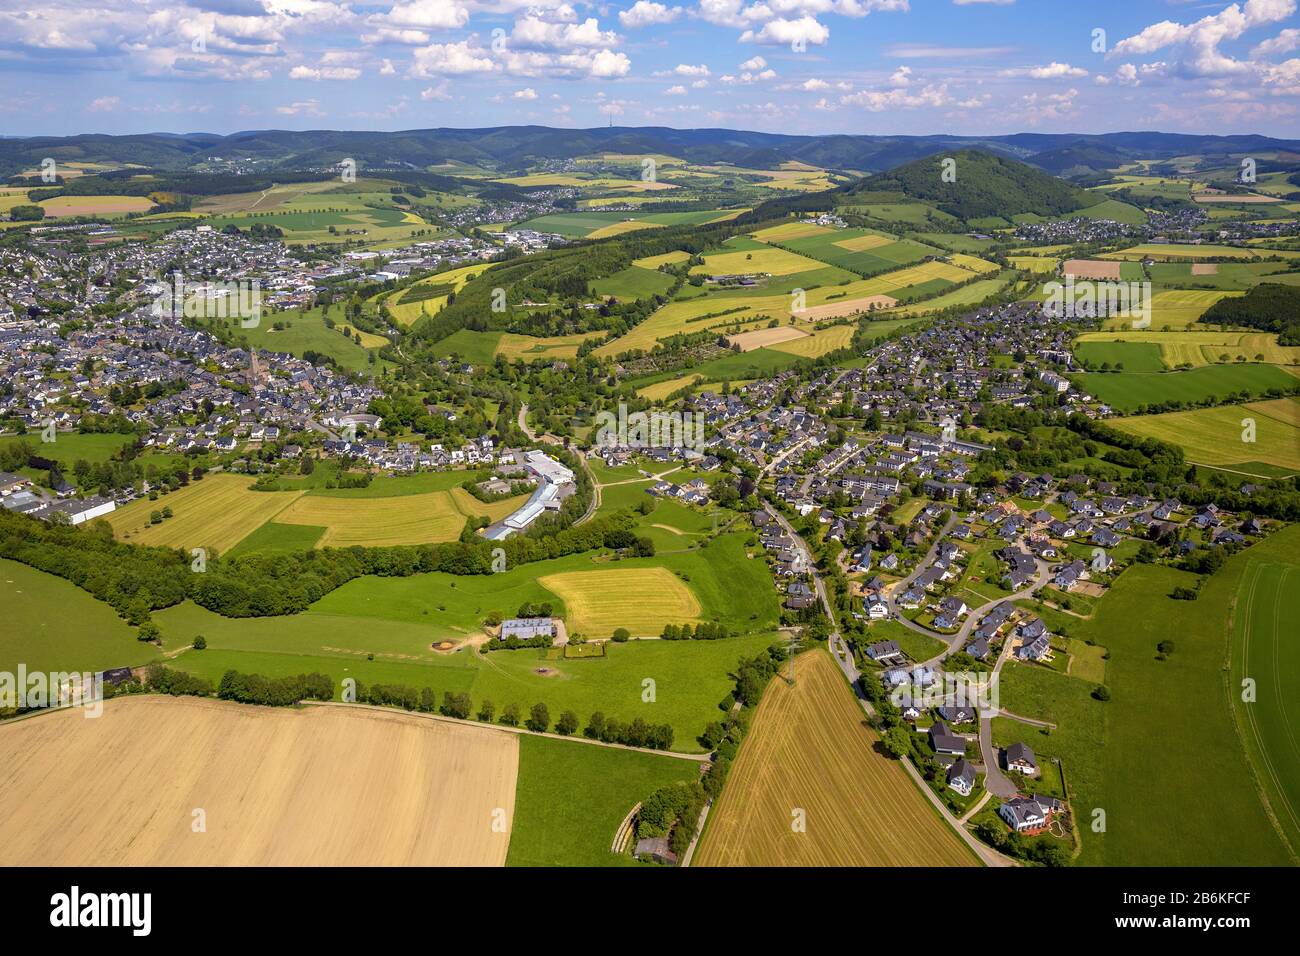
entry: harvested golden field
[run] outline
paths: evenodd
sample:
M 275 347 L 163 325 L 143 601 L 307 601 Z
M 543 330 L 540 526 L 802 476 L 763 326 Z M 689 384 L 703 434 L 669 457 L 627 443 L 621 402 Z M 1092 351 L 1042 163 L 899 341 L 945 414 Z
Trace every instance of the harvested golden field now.
M 586 338 L 597 337 L 586 332 L 563 336 L 538 337 L 506 332 L 502 333 L 495 350 L 494 355 L 504 356 L 510 361 L 520 360 L 529 361 L 540 358 L 570 360 L 576 358 L 579 346 Z
M 1062 266 L 1062 274 L 1078 278 L 1116 280 L 1120 280 L 1122 264 L 1117 261 L 1108 261 L 1071 259 L 1064 262 Z
M 792 688 L 781 674 L 769 684 L 720 798 L 714 805 L 693 863 L 703 866 L 975 866 L 978 859 L 920 792 L 898 763 L 876 751 L 877 736 L 865 723 L 867 717 L 828 654 L 818 649 L 796 659 L 796 683 Z M 804 832 L 795 832 L 796 811 L 802 811 Z
M 155 501 L 140 499 L 118 509 L 106 516 L 118 539 L 141 545 L 192 548 L 202 547 L 223 552 L 231 548 L 246 536 L 290 506 L 302 495 L 301 491 L 264 492 L 250 490 L 254 480 L 250 477 L 219 473 L 209 475 Z M 174 515 L 158 524 L 150 524 L 150 514 L 170 507 Z
M 788 325 L 757 329 L 730 336 L 725 339 L 728 346 L 738 349 L 742 352 L 747 352 L 752 350 L 807 337 L 807 333 L 796 327 Z
M 101 195 L 103 196 L 61 196 L 45 200 L 38 204 L 44 207 L 46 218 L 123 215 L 133 212 L 146 212 L 154 205 L 153 201 L 145 197 Z
M 1009 256 L 1009 260 L 1016 269 L 1026 270 L 1035 273 L 1050 273 L 1055 271 L 1059 260 L 1052 258 L 1032 256 Z
M 378 498 L 333 497 L 310 495 L 301 496 L 275 517 L 279 523 L 325 527 L 325 532 L 317 543 L 317 547 L 386 546 L 444 542 L 458 539 L 469 516 L 486 516 L 493 520 L 505 517 L 524 503 L 528 497 L 523 495 L 490 504 L 481 503 L 461 487 L 421 494 Z
M 881 234 L 867 234 L 851 238 L 837 241 L 832 244 L 838 247 L 852 252 L 866 251 L 884 246 L 890 245 L 897 241 L 893 237 Z
M 669 379 L 643 387 L 637 390 L 637 395 L 652 401 L 658 401 L 666 398 L 675 392 L 695 382 L 703 382 L 704 376 L 697 374 L 688 374 L 683 376 Z
M 632 264 L 639 267 L 654 270 L 665 264 L 676 265 L 691 259 L 690 253 L 680 250 L 658 255 L 645 257 L 633 260 Z
M 807 308 L 798 313 L 798 317 L 802 320 L 814 322 L 826 319 L 844 317 L 866 312 L 890 308 L 899 304 L 897 299 L 887 295 L 874 295 L 850 299 L 841 299 L 821 305 Z
M 1199 318 L 1216 302 L 1223 298 L 1245 295 L 1239 291 L 1205 290 L 1162 290 L 1153 292 L 1151 299 L 1152 318 L 1151 329 L 1185 329 L 1197 327 Z M 1130 329 L 1134 320 L 1130 317 L 1116 317 L 1103 319 L 1103 329 Z
M 659 636 L 665 624 L 695 623 L 701 619 L 702 608 L 694 593 L 672 572 L 662 567 L 650 567 L 567 572 L 538 577 L 538 583 L 564 601 L 566 608 L 566 625 L 570 634 L 580 633 L 589 638 L 604 638 L 620 627 L 628 629 L 635 636 Z
M 808 358 L 815 358 L 837 349 L 846 348 L 850 345 L 856 329 L 856 325 L 836 325 L 820 329 L 800 338 L 770 346 L 773 350 Z
M 459 291 L 469 280 L 483 273 L 489 264 L 476 264 L 438 273 L 416 283 L 409 287 L 387 294 L 384 303 L 396 322 L 405 326 L 411 325 L 424 314 L 436 315 L 445 305 L 449 296 L 441 295 L 404 303 L 400 301 L 412 289 L 422 285 L 438 287 L 446 285 L 452 286 L 455 291 Z
M 953 253 L 948 257 L 955 265 L 980 274 L 985 274 L 999 271 L 1000 267 L 994 263 L 976 256 L 960 253 Z
M 763 242 L 780 242 L 824 234 L 834 231 L 827 227 L 820 226 L 814 223 L 792 222 L 762 229 L 750 234 L 755 240 Z
M 710 253 L 704 256 L 704 264 L 691 269 L 691 274 L 718 275 L 759 274 L 786 275 L 823 268 L 823 264 L 780 248 L 773 247 L 764 249 Z
M 0 783 L 0 862 L 4 865 L 248 866 L 395 865 L 491 866 L 505 864 L 515 793 L 519 746 L 516 735 L 377 709 L 327 706 L 268 708 L 193 698 L 131 697 L 108 701 L 100 718 L 87 720 L 79 709 L 64 710 L 0 727 L 0 757 L 9 771 Z M 504 832 L 493 831 L 494 814 L 504 822 Z

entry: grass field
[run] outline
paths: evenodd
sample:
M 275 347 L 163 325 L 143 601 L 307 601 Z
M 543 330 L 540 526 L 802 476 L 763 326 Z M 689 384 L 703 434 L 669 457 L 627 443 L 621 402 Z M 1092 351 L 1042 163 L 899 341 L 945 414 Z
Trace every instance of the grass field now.
M 1119 251 L 1103 254 L 1101 258 L 1137 261 L 1148 257 L 1158 261 L 1171 260 L 1220 258 L 1247 258 L 1278 256 L 1289 259 L 1300 257 L 1300 252 L 1280 251 L 1258 247 L 1244 248 L 1232 246 L 1208 244 L 1194 245 L 1154 244 L 1141 244 Z
M 864 713 L 829 655 L 819 649 L 797 658 L 794 688 L 780 675 L 768 686 L 723 792 L 713 808 L 693 863 L 700 866 L 975 866 L 976 858 L 912 783 L 901 766 L 875 749 L 877 737 L 867 726 Z M 795 810 L 803 811 L 807 829 L 797 833 L 793 824 Z
M 1091 620 L 1068 620 L 1070 638 L 1091 639 L 1107 648 L 1106 677 L 1112 700 L 1102 705 L 1090 697 L 1094 684 L 1040 667 L 1013 665 L 1003 672 L 1001 703 L 1014 713 L 1051 720 L 1059 726 L 1049 733 L 1003 718 L 994 720 L 996 741 L 1026 741 L 1041 758 L 1061 758 L 1083 844 L 1082 863 L 1111 866 L 1177 866 L 1284 865 L 1293 861 L 1265 812 L 1232 717 L 1232 698 L 1240 693 L 1227 679 L 1231 607 L 1252 551 L 1234 557 L 1205 583 L 1196 602 L 1168 598 L 1174 587 L 1194 584 L 1194 576 L 1162 566 L 1136 564 L 1119 576 Z M 1272 545 L 1288 556 L 1296 554 L 1297 528 L 1281 531 Z M 1094 832 L 1090 825 L 1095 808 L 1106 811 L 1106 832 Z M 1163 661 L 1157 659 L 1156 644 L 1171 639 L 1175 650 Z
M 1173 401 L 1197 402 L 1212 397 L 1225 398 L 1230 394 L 1243 392 L 1253 396 L 1263 395 L 1272 388 L 1286 389 L 1294 386 L 1298 379 L 1279 367 L 1265 364 L 1243 363 L 1205 366 L 1188 370 L 1160 373 L 1154 372 L 1082 373 L 1072 376 L 1081 388 L 1099 400 L 1122 412 L 1129 412 L 1145 405 Z
M 119 449 L 135 441 L 135 436 L 111 433 L 95 433 L 55 432 L 55 442 L 43 442 L 39 431 L 24 435 L 0 437 L 0 447 L 18 443 L 25 443 L 35 448 L 39 456 L 61 462 L 66 479 L 76 481 L 71 469 L 77 460 L 84 460 L 93 464 L 109 461 Z
M 252 478 L 230 474 L 214 474 L 155 500 L 139 499 L 106 515 L 118 539 L 141 545 L 192 548 L 200 547 L 224 553 L 246 536 L 293 504 L 302 492 L 256 492 L 249 490 L 253 482 Z M 150 524 L 150 514 L 170 506 L 174 515 L 158 524 Z
M 76 217 L 80 216 L 112 218 L 124 216 L 128 213 L 148 211 L 154 204 L 152 200 L 146 197 L 105 195 L 93 196 L 69 195 L 43 200 L 39 204 L 45 211 L 46 218 Z
M 1289 842 L 1293 855 L 1300 856 L 1300 740 L 1296 737 L 1300 722 L 1300 700 L 1294 691 L 1300 678 L 1300 648 L 1295 639 L 1295 623 L 1300 615 L 1300 551 L 1293 528 L 1287 537 L 1278 536 L 1247 553 L 1231 614 L 1231 672 L 1228 688 L 1238 727 L 1274 823 Z M 1242 684 L 1247 677 L 1255 683 L 1256 695 L 1253 701 L 1243 701 Z
M 421 280 L 404 289 L 384 295 L 383 303 L 396 322 L 407 327 L 424 315 L 435 315 L 446 303 L 448 298 L 446 294 L 419 299 L 419 292 L 412 294 L 411 290 L 426 286 L 438 287 L 451 286 L 454 291 L 458 291 L 471 279 L 483 273 L 488 264 L 476 264 L 441 272 Z M 409 296 L 409 301 L 401 301 Z
M 697 623 L 701 618 L 702 608 L 697 598 L 678 577 L 660 566 L 571 572 L 538 577 L 538 583 L 564 600 L 568 615 L 567 622 L 571 633 L 580 633 L 590 638 L 608 637 L 617 627 L 627 628 L 635 636 L 657 636 L 668 623 Z
M 693 761 L 524 735 L 519 742 L 519 768 L 512 832 L 506 866 L 591 866 L 636 865 L 630 856 L 612 855 L 610 848 L 619 825 L 630 810 L 656 790 L 671 783 L 689 782 L 698 776 L 699 765 Z
M 1147 416 L 1116 419 L 1112 424 L 1121 430 L 1142 437 L 1151 437 L 1182 447 L 1192 463 L 1229 467 L 1244 474 L 1256 474 L 1260 477 L 1275 477 L 1271 470 L 1253 471 L 1254 466 L 1263 463 L 1295 473 L 1300 471 L 1300 401 L 1294 397 L 1239 406 L 1219 407 Z M 1254 420 L 1254 442 L 1244 441 L 1247 419 Z
M 1162 360 L 1160 346 L 1151 343 L 1127 341 L 1098 341 L 1080 341 L 1076 346 L 1074 352 L 1076 358 L 1087 365 L 1098 366 L 1108 364 L 1113 367 L 1122 366 L 1124 370 L 1135 372 L 1162 372 L 1166 367 Z
M 814 331 L 810 334 L 768 346 L 772 350 L 806 358 L 814 358 L 832 351 L 849 347 L 857 326 L 850 324 L 830 326 Z
M 0 559 L 0 603 L 4 607 L 5 627 L 0 630 L 0 672 L 16 673 L 19 664 L 24 664 L 29 672 L 101 671 L 112 667 L 145 663 L 153 656 L 153 649 L 136 640 L 136 630 L 125 623 L 112 608 L 66 580 L 8 559 Z
M 308 350 L 330 355 L 344 368 L 351 371 L 364 371 L 375 368 L 369 364 L 369 349 L 389 344 L 387 339 L 355 329 L 345 319 L 341 309 L 329 309 L 330 317 L 337 323 L 334 329 L 327 328 L 321 308 L 298 311 L 270 312 L 262 315 L 258 328 L 236 330 L 237 337 L 246 338 L 250 347 L 300 356 Z M 345 336 L 341 330 L 346 325 L 351 331 L 362 335 L 362 344 L 356 344 L 350 335 Z M 276 324 L 285 325 L 282 329 L 275 329 Z
M 486 516 L 496 521 L 516 510 L 527 500 L 526 494 L 489 504 L 480 502 L 463 489 L 457 487 L 423 494 L 386 497 L 348 498 L 305 494 L 274 515 L 277 523 L 323 527 L 325 531 L 317 546 L 342 547 L 360 545 L 373 547 L 448 541 L 458 538 L 469 516 Z
M 507 858 L 510 818 L 515 804 L 518 745 L 516 735 L 371 708 L 264 708 L 193 698 L 141 697 L 109 701 L 101 718 L 91 721 L 71 709 L 0 727 L 0 753 L 9 772 L 0 783 L 0 861 L 5 865 L 227 866 L 384 865 L 486 866 L 503 864 Z M 195 808 L 202 810 L 204 829 L 194 832 Z M 494 815 L 505 825 L 495 830 Z
M 1230 362 L 1240 359 L 1283 365 L 1300 365 L 1300 347 L 1279 345 L 1276 333 L 1223 331 L 1206 326 L 1186 331 L 1122 330 L 1085 333 L 1076 341 L 1089 344 L 1106 342 L 1141 343 L 1158 346 L 1165 367 L 1172 368 L 1185 363 L 1194 367 L 1218 363 L 1225 355 Z M 1147 370 L 1131 367 L 1126 362 L 1126 369 L 1134 371 Z

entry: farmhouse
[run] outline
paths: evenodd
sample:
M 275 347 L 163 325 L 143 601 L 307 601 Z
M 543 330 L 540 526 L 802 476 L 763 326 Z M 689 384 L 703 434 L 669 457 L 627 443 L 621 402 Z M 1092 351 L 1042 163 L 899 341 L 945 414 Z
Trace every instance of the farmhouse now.
M 529 640 L 539 637 L 549 637 L 554 638 L 559 632 L 554 618 L 523 618 L 521 619 L 508 619 L 502 622 L 500 637 L 503 641 L 512 637 L 522 640 Z

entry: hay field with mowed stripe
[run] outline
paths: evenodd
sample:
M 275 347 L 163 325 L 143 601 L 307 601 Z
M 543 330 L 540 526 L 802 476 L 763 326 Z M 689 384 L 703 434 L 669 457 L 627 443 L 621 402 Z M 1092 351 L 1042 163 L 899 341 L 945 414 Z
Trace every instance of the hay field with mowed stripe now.
M 139 499 L 106 515 L 117 539 L 147 546 L 183 547 L 202 547 L 224 552 L 290 505 L 302 495 L 301 491 L 279 492 L 250 491 L 253 478 L 228 474 L 213 474 L 156 500 Z M 154 526 L 149 523 L 151 511 L 160 511 L 165 507 L 172 508 L 173 516 Z
M 1185 329 L 1195 327 L 1199 319 L 1211 306 L 1222 298 L 1245 294 L 1237 291 L 1201 290 L 1155 290 L 1151 296 L 1151 329 L 1162 329 L 1167 326 L 1171 329 Z M 1111 317 L 1103 320 L 1103 329 L 1129 329 L 1133 327 L 1134 317 Z
M 317 526 L 326 528 L 317 547 L 386 546 L 445 542 L 458 539 L 468 517 L 484 515 L 494 521 L 504 517 L 522 505 L 527 499 L 526 494 L 489 504 L 481 503 L 461 487 L 421 494 L 378 498 L 358 498 L 305 495 L 298 498 L 275 517 L 277 523 Z
M 664 567 L 650 567 L 567 572 L 538 577 L 538 583 L 562 599 L 567 610 L 566 621 L 569 633 L 580 633 L 589 638 L 604 638 L 620 627 L 626 628 L 636 637 L 659 636 L 665 624 L 695 623 L 701 620 L 702 608 L 696 596 L 683 581 Z
M 0 863 L 6 866 L 90 865 L 163 866 L 501 866 L 506 861 L 517 783 L 518 739 L 514 734 L 373 708 L 316 706 L 299 709 L 258 707 L 196 698 L 129 697 L 108 701 L 100 718 L 88 721 L 78 708 L 58 711 L 0 727 L 0 757 L 10 771 L 0 783 Z M 493 814 L 504 810 L 505 832 L 493 832 Z M 195 807 L 203 810 L 203 831 L 194 832 Z
M 1084 333 L 1077 338 L 1080 343 L 1095 342 L 1116 342 L 1145 343 L 1158 345 L 1164 362 L 1170 369 L 1186 362 L 1194 367 L 1217 363 L 1225 353 L 1234 362 L 1240 354 L 1248 360 L 1281 365 L 1300 365 L 1300 346 L 1281 346 L 1275 333 L 1220 331 L 1207 327 L 1205 331 L 1195 330 L 1171 332 L 1144 330 L 1121 330 Z
M 1285 398 L 1239 406 L 1225 406 L 1145 416 L 1115 418 L 1111 426 L 1142 438 L 1154 438 L 1183 448 L 1189 461 L 1199 464 L 1235 467 L 1248 474 L 1253 474 L 1250 465 L 1260 463 L 1300 472 L 1300 399 Z M 1248 420 L 1254 423 L 1254 440 L 1249 442 L 1242 439 L 1250 434 L 1243 422 Z
M 866 716 L 828 653 L 818 650 L 797 657 L 795 686 L 787 685 L 784 674 L 775 677 L 766 691 L 722 793 L 713 808 L 692 864 L 701 866 L 975 866 L 978 859 L 920 792 L 898 763 L 876 751 L 877 737 L 866 724 Z M 805 831 L 797 833 L 792 824 L 795 809 L 804 811 Z

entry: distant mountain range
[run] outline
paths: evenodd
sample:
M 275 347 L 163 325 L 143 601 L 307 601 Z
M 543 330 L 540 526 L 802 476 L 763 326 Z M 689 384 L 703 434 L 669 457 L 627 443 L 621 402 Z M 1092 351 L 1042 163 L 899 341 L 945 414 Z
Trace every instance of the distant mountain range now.
M 1287 159 L 1300 161 L 1300 140 L 1285 140 L 1259 135 L 1220 136 L 1150 132 L 1091 134 L 1024 133 L 1001 136 L 801 136 L 721 129 L 679 130 L 659 127 L 627 128 L 559 129 L 537 126 L 511 126 L 480 129 L 432 129 L 392 132 L 259 130 L 224 135 L 204 134 L 83 135 L 0 139 L 0 176 L 35 168 L 47 156 L 63 162 L 134 163 L 158 169 L 182 170 L 214 159 L 262 161 L 272 169 L 297 169 L 329 165 L 350 157 L 362 167 L 424 167 L 449 162 L 484 164 L 511 170 L 546 160 L 557 160 L 604 152 L 636 155 L 669 154 L 696 163 L 725 163 L 754 168 L 771 168 L 793 160 L 824 168 L 874 173 L 950 149 L 975 149 L 1033 164 L 1057 175 L 1084 176 L 1137 159 L 1163 159 L 1191 155 L 1212 157 L 1270 152 L 1295 153 Z

